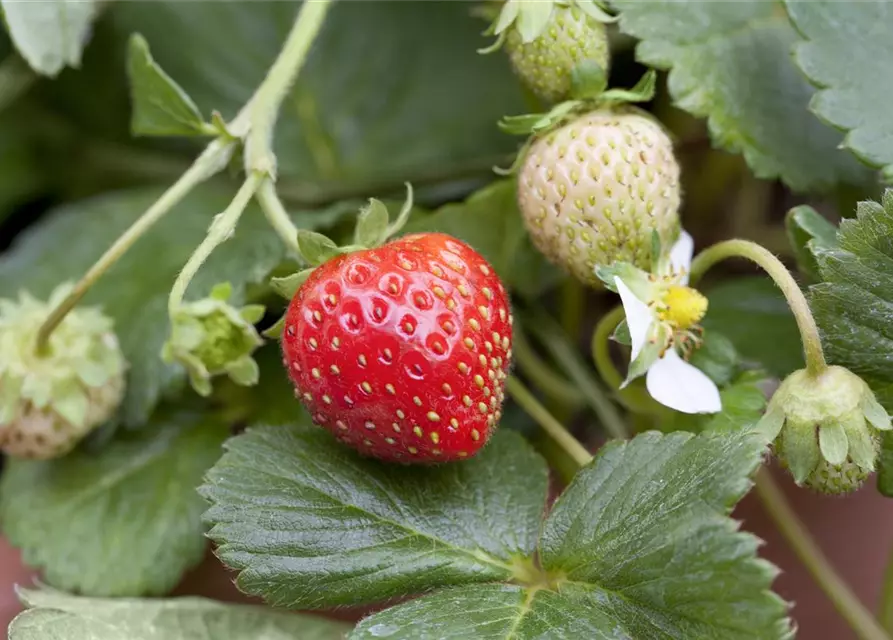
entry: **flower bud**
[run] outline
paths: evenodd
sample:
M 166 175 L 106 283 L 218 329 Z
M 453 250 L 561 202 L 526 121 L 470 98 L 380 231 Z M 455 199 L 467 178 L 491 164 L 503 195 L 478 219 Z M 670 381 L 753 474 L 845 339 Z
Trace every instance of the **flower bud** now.
M 213 288 L 209 297 L 181 305 L 172 316 L 172 332 L 162 351 L 163 359 L 168 362 L 178 361 L 186 367 L 193 387 L 200 395 L 207 396 L 212 392 L 210 377 L 225 373 L 237 384 L 247 386 L 255 385 L 259 376 L 258 366 L 251 355 L 263 342 L 253 325 L 263 317 L 264 309 L 262 305 L 249 305 L 238 309 L 227 303 L 232 291 L 230 283 L 221 283 Z
M 9 455 L 23 458 L 46 459 L 64 455 L 92 430 L 112 417 L 122 400 L 125 388 L 124 374 L 126 363 L 113 330 L 113 322 L 97 308 L 77 308 L 68 313 L 50 336 L 46 348 L 39 353 L 36 348 L 37 333 L 50 312 L 70 291 L 70 285 L 62 285 L 54 291 L 48 302 L 42 302 L 23 292 L 17 301 L 0 299 L 0 448 Z
M 843 367 L 830 366 L 816 376 L 811 375 L 805 370 L 796 371 L 783 382 L 771 400 L 765 414 L 757 428 L 775 441 L 776 455 L 792 474 L 796 483 L 824 493 L 842 494 L 857 489 L 874 469 L 879 453 L 880 431 L 891 430 L 890 418 L 863 380 Z

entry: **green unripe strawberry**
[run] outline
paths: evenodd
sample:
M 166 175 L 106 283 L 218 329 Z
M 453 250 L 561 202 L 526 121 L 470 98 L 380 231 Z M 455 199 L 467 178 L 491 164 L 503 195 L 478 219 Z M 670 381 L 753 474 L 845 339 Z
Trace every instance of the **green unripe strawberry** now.
M 69 286 L 60 286 L 46 303 L 23 293 L 17 301 L 0 299 L 0 449 L 8 455 L 24 458 L 45 459 L 64 455 L 91 431 L 111 418 L 120 404 L 124 395 L 126 363 L 113 330 L 112 320 L 96 308 L 82 307 L 70 311 L 51 335 L 45 350 L 37 353 L 36 339 L 39 328 L 50 312 L 68 294 Z
M 794 372 L 783 382 L 773 396 L 757 429 L 774 442 L 775 453 L 782 465 L 789 469 L 796 483 L 823 493 L 841 494 L 856 490 L 874 470 L 879 454 L 881 432 L 893 429 L 890 418 L 866 383 L 852 372 L 840 366 L 829 366 L 813 374 L 805 369 Z
M 600 286 L 594 267 L 620 261 L 629 262 L 645 270 L 650 270 L 653 231 L 657 231 L 662 241 L 669 242 L 676 236 L 679 227 L 678 210 L 681 202 L 678 165 L 674 156 L 671 141 L 657 122 L 631 109 L 614 110 L 600 109 L 586 114 L 534 141 L 522 163 L 518 177 L 519 208 L 536 247 L 550 259 L 586 284 Z
M 569 98 L 572 86 L 572 72 L 580 63 L 596 63 L 607 74 L 609 62 L 609 50 L 607 32 L 605 25 L 582 11 L 579 7 L 555 5 L 542 33 L 530 42 L 525 42 L 519 29 L 509 29 L 506 34 L 505 47 L 515 72 L 528 87 L 539 97 L 548 102 L 559 102 Z

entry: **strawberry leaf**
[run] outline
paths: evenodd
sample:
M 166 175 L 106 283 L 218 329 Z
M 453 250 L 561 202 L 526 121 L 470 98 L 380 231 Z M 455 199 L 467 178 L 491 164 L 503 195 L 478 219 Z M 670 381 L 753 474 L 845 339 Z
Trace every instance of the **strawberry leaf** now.
M 14 546 L 21 547 L 25 563 L 42 569 L 44 578 L 52 586 L 102 596 L 161 595 L 175 586 L 185 571 L 202 559 L 205 548 L 201 518 L 204 503 L 194 490 L 210 465 L 216 460 L 229 429 L 207 418 L 192 413 L 163 411 L 155 416 L 147 429 L 118 438 L 97 453 L 81 450 L 56 461 L 41 462 L 10 460 L 0 482 L 0 521 L 5 535 Z
M 168 334 L 167 296 L 176 276 L 206 232 L 213 215 L 224 209 L 233 193 L 208 186 L 195 191 L 134 245 L 127 254 L 90 290 L 84 304 L 99 304 L 115 321 L 115 329 L 129 365 L 128 386 L 122 416 L 129 425 L 143 424 L 163 393 L 178 386 L 186 376 L 182 366 L 163 363 L 160 353 Z M 9 253 L 0 258 L 0 297 L 15 297 L 22 288 L 37 296 L 44 297 L 60 282 L 79 277 L 102 253 L 162 192 L 154 188 L 118 192 L 58 208 L 32 229 L 20 237 Z M 244 304 L 247 284 L 261 282 L 286 255 L 283 245 L 259 211 L 252 203 L 247 210 L 234 237 L 213 254 L 194 279 L 187 298 L 203 298 L 217 282 L 228 281 L 233 284 L 233 305 Z M 355 207 L 338 205 L 321 212 L 295 214 L 294 219 L 298 227 L 309 228 L 331 224 Z
M 13 42 L 22 56 L 36 72 L 49 76 L 55 76 L 66 66 L 79 68 L 83 49 L 88 41 L 92 24 L 98 11 L 97 4 L 92 0 L 72 3 L 65 0 L 50 0 L 43 2 L 22 2 L 15 0 L 0 0 L 0 7 Z
M 780 639 L 792 636 L 784 602 L 768 590 L 777 570 L 755 556 L 759 540 L 737 530 L 737 523 L 726 516 L 750 486 L 749 476 L 758 468 L 764 447 L 756 436 L 671 434 L 665 436 L 651 432 L 627 442 L 608 444 L 590 465 L 579 473 L 546 520 L 539 548 L 542 569 L 523 584 L 488 584 L 449 589 L 389 608 L 362 621 L 349 637 L 353 640 L 382 637 L 407 638 L 674 638 L 721 640 Z
M 814 90 L 791 61 L 790 50 L 799 38 L 776 3 L 759 0 L 731 2 L 617 0 L 613 6 L 621 12 L 620 29 L 640 39 L 636 55 L 643 63 L 669 71 L 668 88 L 677 105 L 695 115 L 707 118 L 711 136 L 720 147 L 742 154 L 757 176 L 763 178 L 779 177 L 797 191 L 829 189 L 840 183 L 863 183 L 869 174 L 852 156 L 837 148 L 842 136 L 806 111 Z M 886 58 L 880 55 L 875 63 L 881 65 Z M 884 101 L 877 101 L 877 108 L 883 110 Z M 843 42 L 850 31 L 838 35 Z M 876 82 L 879 92 L 883 83 Z
M 837 244 L 836 227 L 808 205 L 801 205 L 790 210 L 787 214 L 785 220 L 787 235 L 794 252 L 799 269 L 809 277 L 814 279 L 818 277 L 818 268 L 812 247 L 834 248 Z
M 751 435 L 685 434 L 660 435 L 651 431 L 628 442 L 607 444 L 589 466 L 580 472 L 552 509 L 541 538 L 540 557 L 545 570 L 568 580 L 568 587 L 558 592 L 576 607 L 596 609 L 600 615 L 589 614 L 595 628 L 606 635 L 642 638 L 709 638 L 714 639 L 785 638 L 791 635 L 785 604 L 768 590 L 778 570 L 755 556 L 759 542 L 754 536 L 738 531 L 738 524 L 726 515 L 751 486 L 749 478 L 758 468 L 765 449 L 761 439 Z M 556 605 L 542 607 L 545 615 Z
M 525 296 L 533 297 L 553 285 L 560 277 L 558 271 L 550 266 L 542 255 L 533 248 L 528 234 L 521 220 L 517 205 L 515 180 L 500 180 L 474 193 L 463 203 L 445 205 L 430 215 L 416 217 L 405 228 L 406 233 L 429 231 L 443 232 L 459 238 L 471 245 L 489 261 L 503 280 L 515 291 Z
M 546 498 L 546 465 L 515 433 L 503 431 L 476 457 L 461 463 L 425 468 L 388 465 L 366 458 L 339 444 L 323 428 L 296 425 L 255 427 L 229 441 L 223 458 L 211 469 L 201 492 L 212 504 L 205 517 L 212 525 L 209 535 L 218 545 L 217 553 L 227 565 L 239 571 L 235 583 L 242 590 L 278 606 L 315 608 L 382 600 L 435 587 L 504 580 L 512 574 L 514 560 L 532 555 Z
M 325 202 L 341 197 L 342 193 L 379 194 L 408 181 L 442 182 L 476 173 L 482 176 L 516 149 L 516 143 L 492 126 L 503 114 L 520 112 L 524 107 L 523 95 L 505 56 L 478 56 L 476 49 L 488 42 L 480 33 L 482 24 L 470 17 L 467 3 L 441 2 L 415 3 L 343 2 L 332 8 L 303 68 L 285 100 L 276 128 L 277 176 L 282 187 L 304 201 Z M 117 4 L 107 15 L 109 28 L 120 41 L 136 30 L 145 37 L 158 64 L 192 97 L 204 114 L 215 108 L 230 121 L 267 73 L 293 23 L 299 4 L 292 2 L 224 3 L 214 7 L 177 1 Z M 100 82 L 112 82 L 105 73 Z
M 205 123 L 198 108 L 192 100 L 174 80 L 168 76 L 152 58 L 147 42 L 140 34 L 134 34 L 129 42 L 128 72 L 130 80 L 132 104 L 131 130 L 134 135 L 207 135 L 215 133 L 215 128 Z
M 887 27 L 893 19 L 890 4 L 883 0 L 863 1 L 851 4 L 823 0 L 805 3 L 786 0 L 785 4 L 792 21 L 806 40 L 795 47 L 794 61 L 819 89 L 810 103 L 810 109 L 821 119 L 847 132 L 842 144 L 864 161 L 882 169 L 888 181 L 893 179 L 893 132 L 890 127 L 889 108 L 889 88 L 893 82 L 893 69 L 889 64 L 893 50 Z
M 822 283 L 810 287 L 811 308 L 821 330 L 827 357 L 831 362 L 848 367 L 857 374 L 866 376 L 873 388 L 881 389 L 893 382 L 893 323 L 889 317 L 893 305 L 893 199 L 893 190 L 887 190 L 883 197 L 883 205 L 873 202 L 860 202 L 857 209 L 857 218 L 842 221 L 837 234 L 838 247 L 814 247 Z
M 256 606 L 228 604 L 197 597 L 164 599 L 98 598 L 79 597 L 48 589 L 33 590 L 19 589 L 17 594 L 28 609 L 14 620 L 9 629 L 9 640 L 122 640 L 194 640 L 198 638 L 212 638 L 216 640 L 285 640 L 295 638 L 302 640 L 340 640 L 349 629 L 350 625 L 317 616 L 274 611 Z

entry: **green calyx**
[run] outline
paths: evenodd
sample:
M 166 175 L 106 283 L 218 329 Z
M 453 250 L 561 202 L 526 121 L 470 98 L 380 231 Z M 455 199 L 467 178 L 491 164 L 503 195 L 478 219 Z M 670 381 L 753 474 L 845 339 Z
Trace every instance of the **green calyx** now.
M 113 321 L 96 307 L 80 307 L 69 313 L 50 337 L 46 349 L 38 353 L 36 349 L 37 332 L 50 312 L 70 291 L 71 285 L 58 286 L 47 302 L 40 301 L 26 292 L 21 293 L 18 300 L 0 299 L 0 433 L 14 426 L 21 416 L 36 412 L 51 412 L 60 418 L 64 427 L 76 435 L 82 436 L 111 417 L 119 405 L 123 395 L 126 363 L 113 330 Z
M 775 444 L 775 451 L 781 462 L 788 467 L 796 483 L 829 493 L 844 493 L 855 489 L 875 468 L 879 452 L 880 432 L 892 429 L 890 418 L 863 380 L 843 367 L 829 366 L 817 376 L 810 376 L 805 369 L 794 372 L 781 385 L 771 400 L 764 416 L 756 428 Z
M 571 7 L 577 8 L 588 17 L 600 23 L 614 23 L 618 18 L 604 10 L 604 4 L 594 0 L 545 0 L 534 2 L 527 0 L 508 0 L 499 7 L 499 3 L 489 2 L 481 6 L 477 13 L 482 17 L 493 21 L 483 35 L 495 36 L 496 40 L 492 45 L 478 52 L 486 54 L 499 49 L 504 43 L 510 29 L 516 30 L 523 44 L 530 43 L 542 35 L 549 25 L 555 9 Z
M 193 387 L 200 395 L 207 396 L 212 392 L 211 377 L 225 374 L 237 384 L 247 387 L 256 384 L 259 377 L 258 367 L 252 356 L 253 352 L 264 343 L 254 326 L 264 315 L 264 307 L 260 305 L 248 305 L 238 309 L 227 303 L 233 289 L 229 283 L 222 283 L 215 286 L 208 297 L 180 305 L 171 319 L 172 325 L 171 336 L 162 349 L 162 357 L 167 362 L 178 362 L 186 367 Z
M 391 223 L 387 207 L 379 200 L 372 198 L 359 212 L 353 244 L 340 246 L 323 234 L 305 230 L 299 230 L 297 239 L 299 250 L 304 261 L 309 267 L 284 277 L 273 278 L 270 283 L 272 288 L 284 298 L 291 300 L 300 287 L 317 267 L 334 258 L 357 251 L 374 248 L 382 245 L 402 230 L 409 218 L 413 207 L 413 190 L 410 184 L 406 182 L 407 196 L 395 221 Z M 282 323 L 278 323 L 264 334 L 270 337 L 278 337 L 278 326 Z

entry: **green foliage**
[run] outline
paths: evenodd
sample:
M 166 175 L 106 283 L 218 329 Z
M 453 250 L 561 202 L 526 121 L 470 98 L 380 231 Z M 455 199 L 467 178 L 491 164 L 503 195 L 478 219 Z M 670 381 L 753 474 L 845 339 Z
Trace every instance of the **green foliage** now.
M 677 105 L 697 116 L 707 117 L 713 140 L 725 149 L 743 154 L 754 173 L 761 178 L 781 177 L 794 190 L 826 190 L 840 183 L 860 183 L 866 181 L 866 173 L 852 157 L 837 148 L 842 136 L 806 112 L 813 90 L 790 59 L 790 49 L 798 37 L 776 2 L 749 0 L 737 2 L 705 2 L 697 0 L 641 2 L 634 0 L 619 0 L 613 4 L 621 13 L 620 27 L 623 31 L 640 39 L 636 55 L 642 62 L 669 71 L 668 88 Z M 846 11 L 845 5 L 839 5 L 839 11 Z
M 227 604 L 195 597 L 160 600 L 118 598 L 110 599 L 77 597 L 46 589 L 38 590 L 18 589 L 18 596 L 29 609 L 14 620 L 9 630 L 9 640 L 157 640 L 194 640 L 199 637 L 220 640 L 340 640 L 349 629 L 349 625 L 315 616 L 272 611 L 261 607 Z
M 511 575 L 512 558 L 532 553 L 546 496 L 546 467 L 516 434 L 502 433 L 479 455 L 467 462 L 428 469 L 387 465 L 362 457 L 340 444 L 319 427 L 255 427 L 228 443 L 227 452 L 209 473 L 201 493 L 213 504 L 205 517 L 213 525 L 209 535 L 218 545 L 218 554 L 227 565 L 240 570 L 236 583 L 245 592 L 263 596 L 274 606 L 318 607 L 374 601 L 434 587 L 506 579 Z
M 88 294 L 84 303 L 99 304 L 116 322 L 115 329 L 129 365 L 128 388 L 122 415 L 127 423 L 135 426 L 144 422 L 162 394 L 183 380 L 183 368 L 163 363 L 159 354 L 168 335 L 167 301 L 169 289 L 195 246 L 201 241 L 213 215 L 224 208 L 232 194 L 208 186 L 192 193 L 139 241 Z M 120 192 L 58 208 L 40 226 L 20 237 L 14 249 L 0 259 L 0 296 L 9 297 L 24 288 L 36 296 L 46 296 L 59 282 L 80 276 L 99 256 L 161 193 L 154 188 Z M 190 298 L 203 297 L 217 282 L 228 281 L 233 285 L 232 304 L 244 303 L 246 285 L 262 281 L 285 256 L 285 249 L 254 204 L 248 208 L 235 237 L 224 245 L 203 267 L 190 287 Z M 294 219 L 303 227 L 330 224 L 344 214 L 344 208 L 336 206 L 324 212 L 298 214 Z
M 743 359 L 758 363 L 770 373 L 780 378 L 803 366 L 802 349 L 795 321 L 781 293 L 770 279 L 762 277 L 753 277 L 728 281 L 708 289 L 709 308 L 702 322 L 708 335 L 714 331 L 722 333 L 734 346 Z
M 893 68 L 890 63 L 893 49 L 888 27 L 892 18 L 889 3 L 882 0 L 868 0 L 855 3 L 843 3 L 826 0 L 803 2 L 784 0 L 793 23 L 806 40 L 795 47 L 795 62 L 819 89 L 809 106 L 817 116 L 834 126 L 847 132 L 842 144 L 870 165 L 882 167 L 887 181 L 893 179 L 893 139 L 889 109 L 889 88 L 893 80 Z
M 874 202 L 860 202 L 857 211 L 857 218 L 841 222 L 837 237 L 838 247 L 818 247 L 814 249 L 822 282 L 810 288 L 810 299 L 813 312 L 820 327 L 828 359 L 866 377 L 875 389 L 893 382 L 893 325 L 890 321 L 890 311 L 893 307 L 893 190 L 886 190 L 882 205 Z
M 802 205 L 790 210 L 785 219 L 788 238 L 795 254 L 800 271 L 814 279 L 818 277 L 818 265 L 816 264 L 813 247 L 833 248 L 837 246 L 836 227 L 812 208 L 806 205 Z
M 521 220 L 517 204 L 516 189 L 514 180 L 503 180 L 494 183 L 474 193 L 463 203 L 445 205 L 429 216 L 417 217 L 404 228 L 406 233 L 436 231 L 450 234 L 467 242 L 483 255 L 512 289 L 525 296 L 534 297 L 555 283 L 559 277 L 558 271 L 549 265 L 541 254 L 535 250 Z
M 374 190 L 383 181 L 398 184 L 462 175 L 472 169 L 485 173 L 514 149 L 515 142 L 493 126 L 502 115 L 523 110 L 520 90 L 503 56 L 479 56 L 475 51 L 486 43 L 480 24 L 470 16 L 468 4 L 442 1 L 422 3 L 366 2 L 339 2 L 332 10 L 306 64 L 283 106 L 275 139 L 280 178 L 305 199 L 329 199 L 336 193 Z M 218 4 L 210 12 L 207 5 L 175 1 L 119 4 L 108 15 L 120 40 L 137 31 L 146 38 L 159 65 L 185 89 L 203 111 L 217 109 L 229 121 L 263 78 L 293 22 L 298 3 L 269 1 Z
M 132 102 L 131 130 L 134 135 L 196 135 L 213 133 L 214 129 L 205 123 L 198 108 L 189 96 L 154 62 L 144 37 L 134 33 L 129 42 L 128 72 L 130 81 Z
M 184 572 L 202 558 L 205 546 L 201 516 L 204 506 L 195 489 L 207 469 L 220 456 L 220 448 L 228 432 L 227 427 L 208 417 L 184 412 L 160 411 L 144 431 L 114 441 L 98 453 L 80 450 L 57 461 L 38 462 L 11 460 L 0 481 L 0 520 L 5 535 L 13 545 L 21 548 L 26 564 L 42 568 L 44 577 L 51 585 L 96 596 L 122 596 L 165 593 L 175 586 Z
M 750 486 L 749 477 L 759 465 L 764 445 L 750 435 L 644 434 L 627 443 L 608 445 L 576 478 L 541 526 L 545 500 L 545 467 L 514 433 L 500 432 L 479 456 L 466 462 L 432 468 L 395 467 L 360 458 L 319 428 L 293 427 L 256 427 L 232 440 L 201 491 L 213 504 L 207 515 L 222 560 L 239 571 L 237 586 L 278 606 L 317 607 L 378 600 L 443 587 L 454 587 L 378 613 L 363 622 L 351 637 L 526 638 L 549 632 L 568 637 L 645 637 L 730 639 L 789 637 L 784 604 L 768 590 L 776 570 L 756 557 L 757 541 L 724 516 Z
M 69 2 L 65 0 L 49 0 L 41 2 L 22 2 L 15 0 L 1 0 L 0 5 L 13 42 L 22 56 L 36 72 L 49 76 L 55 76 L 66 66 L 76 67 L 80 65 L 83 48 L 88 40 L 92 23 L 98 10 L 97 4 L 92 0 Z

